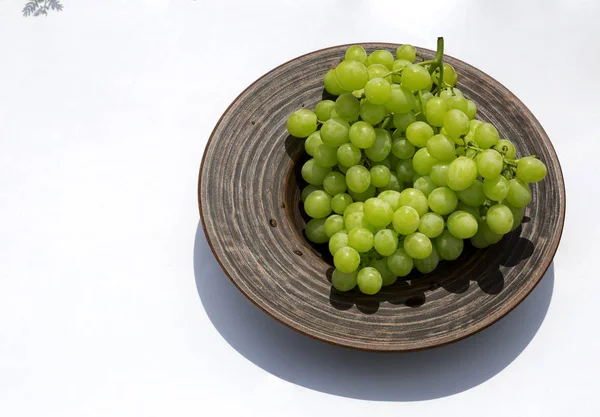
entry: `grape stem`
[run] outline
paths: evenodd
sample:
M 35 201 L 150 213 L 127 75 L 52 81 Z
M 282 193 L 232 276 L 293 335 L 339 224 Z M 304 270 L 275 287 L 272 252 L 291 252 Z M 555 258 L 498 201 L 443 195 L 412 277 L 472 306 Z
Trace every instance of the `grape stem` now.
M 437 42 L 437 48 L 435 57 L 432 64 L 429 68 L 429 73 L 432 74 L 438 69 L 439 69 L 438 83 L 434 91 L 434 95 L 440 93 L 442 89 L 443 81 L 443 61 L 444 45 L 444 41 L 443 37 L 438 37 Z

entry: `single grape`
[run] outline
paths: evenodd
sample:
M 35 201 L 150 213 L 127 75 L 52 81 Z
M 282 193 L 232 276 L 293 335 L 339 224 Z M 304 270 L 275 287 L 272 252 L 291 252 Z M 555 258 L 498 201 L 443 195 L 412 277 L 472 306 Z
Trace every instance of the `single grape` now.
M 418 121 L 412 123 L 407 127 L 406 136 L 410 143 L 417 147 L 422 148 L 426 146 L 427 142 L 434 134 L 434 132 L 431 126 L 424 122 Z
M 345 229 L 349 231 L 355 228 L 366 228 L 370 230 L 374 229 L 374 226 L 370 225 L 365 216 L 363 212 L 354 212 L 347 214 L 349 215 L 344 214 L 344 221 Z
M 419 222 L 418 231 L 430 238 L 434 238 L 438 236 L 443 232 L 445 224 L 443 218 L 438 214 L 431 212 L 427 212 L 421 217 Z
M 511 205 L 517 208 L 524 207 L 530 203 L 532 199 L 532 195 L 528 184 L 518 178 L 514 178 L 509 181 L 509 189 L 506 197 L 506 201 Z
M 449 108 L 445 101 L 439 97 L 435 97 L 428 101 L 425 107 L 425 115 L 428 123 L 434 126 L 441 127 L 444 123 L 444 118 Z
M 362 120 L 372 125 L 375 125 L 379 123 L 383 120 L 387 113 L 387 111 L 384 105 L 378 105 L 374 104 L 367 100 L 363 100 L 361 104 L 360 111 L 359 115 Z
M 476 248 L 481 249 L 485 248 L 489 246 L 489 243 L 486 241 L 484 235 L 483 237 L 483 232 L 477 232 L 474 236 L 470 238 L 470 241 L 472 245 Z
M 415 259 L 414 262 L 416 269 L 423 274 L 427 274 L 435 270 L 439 263 L 440 257 L 435 246 L 433 244 L 431 253 L 428 257 L 421 259 Z
M 443 82 L 450 87 L 453 87 L 457 84 L 458 76 L 454 68 L 450 64 L 444 63 L 443 66 L 444 71 L 443 78 Z M 432 77 L 437 86 L 439 77 L 439 69 L 436 69 Z
M 329 119 L 332 111 L 335 107 L 335 102 L 331 100 L 323 100 L 319 101 L 315 107 L 315 111 L 314 111 L 316 115 L 318 120 L 323 122 Z
M 397 59 L 393 62 L 392 67 L 392 71 L 398 71 L 411 64 L 411 62 L 407 60 L 403 59 Z M 400 84 L 401 82 L 401 73 L 396 74 L 392 75 L 392 81 L 395 83 Z
M 317 164 L 324 167 L 332 167 L 338 164 L 337 153 L 339 147 L 333 147 L 323 144 L 321 144 L 317 149 L 314 156 L 314 159 Z
M 359 252 L 367 252 L 373 248 L 374 238 L 373 233 L 367 228 L 358 227 L 354 228 L 348 232 L 348 245 L 353 248 Z
M 497 244 L 501 239 L 505 235 L 494 232 L 489 226 L 485 219 L 481 219 L 478 224 L 478 231 L 474 237 L 478 240 L 480 235 L 488 244 Z
M 454 96 L 463 96 L 462 92 L 457 88 L 445 88 L 447 89 L 443 89 L 440 93 L 439 96 L 444 99 L 447 99 Z
M 376 269 L 380 273 L 382 280 L 382 286 L 388 286 L 396 282 L 397 277 L 389 268 L 385 259 L 373 259 L 369 264 L 369 266 Z
M 413 168 L 412 159 L 407 159 L 405 160 L 401 160 L 397 163 L 396 167 L 396 171 L 398 179 L 405 183 L 412 183 L 413 178 L 416 173 Z
M 394 253 L 386 258 L 386 262 L 390 271 L 395 275 L 402 277 L 407 276 L 411 271 L 414 265 L 414 261 L 406 252 L 403 248 L 398 248 Z
M 351 45 L 346 51 L 345 56 L 345 60 L 352 60 L 357 61 L 363 64 L 365 64 L 367 60 L 367 54 L 363 47 L 359 45 Z
M 470 206 L 461 201 L 459 201 L 456 210 L 460 210 L 465 211 L 471 214 L 478 220 L 479 220 L 480 216 L 480 211 L 479 207 L 476 207 Z
M 392 69 L 394 58 L 391 52 L 386 50 L 376 50 L 370 54 L 367 59 L 367 65 L 379 64 L 385 66 L 388 70 Z
M 427 142 L 426 146 L 429 153 L 432 157 L 439 161 L 450 161 L 456 158 L 456 151 L 454 142 L 445 136 L 441 134 L 437 134 L 430 138 Z
M 432 182 L 439 187 L 447 187 L 447 176 L 449 165 L 444 163 L 439 163 L 434 165 L 433 164 L 430 175 Z
M 308 137 L 305 141 L 304 146 L 305 144 L 305 150 L 309 155 L 314 157 L 316 153 L 319 146 L 323 144 L 319 131 L 317 131 L 308 136 Z
M 505 139 L 502 139 L 498 141 L 498 143 L 492 147 L 509 159 L 515 159 L 516 157 L 516 149 L 514 145 L 510 141 Z
M 376 137 L 376 131 L 368 122 L 360 121 L 355 123 L 350 127 L 349 132 L 349 138 L 351 143 L 358 148 L 365 149 L 371 147 L 375 143 Z
M 410 62 L 414 62 L 416 58 L 416 51 L 415 47 L 409 44 L 404 44 L 397 48 L 396 53 L 396 59 L 401 59 L 406 60 Z
M 471 186 L 477 177 L 478 172 L 476 162 L 467 157 L 461 156 L 451 162 L 449 165 L 447 173 L 447 183 L 449 188 L 455 191 L 461 191 Z
M 304 210 L 310 217 L 315 218 L 323 218 L 329 215 L 332 211 L 331 206 L 331 196 L 324 191 L 320 190 L 316 190 L 311 193 L 306 199 L 304 203 Z
M 414 108 L 416 103 L 415 98 L 411 91 L 403 87 L 398 88 L 392 88 L 390 98 L 385 104 L 386 109 L 390 112 L 395 113 L 406 113 L 410 111 Z
M 352 120 L 356 120 L 358 117 L 360 109 L 360 104 L 356 97 L 349 93 L 343 94 L 338 97 L 335 102 L 335 109 L 338 115 L 345 119 Z
M 527 183 L 534 183 L 540 181 L 545 178 L 547 171 L 546 167 L 544 163 L 538 159 L 532 156 L 528 156 L 518 160 L 516 174 L 518 178 Z
M 371 179 L 371 185 L 378 187 L 385 187 L 389 182 L 391 178 L 391 174 L 390 169 L 383 165 L 375 165 L 370 169 Z
M 429 195 L 427 201 L 429 207 L 436 213 L 442 215 L 446 215 L 452 213 L 456 208 L 458 204 L 458 197 L 454 191 L 446 187 L 440 187 L 433 190 Z
M 513 215 L 510 209 L 506 206 L 502 204 L 496 204 L 489 208 L 486 214 L 486 220 L 488 225 L 492 231 L 498 234 L 502 235 L 508 233 L 512 229 L 514 221 Z
M 366 218 L 368 222 L 376 227 L 384 227 L 391 223 L 394 212 L 391 207 L 385 200 L 376 198 L 370 198 L 365 201 L 364 208 L 364 213 Z
M 404 240 L 403 247 L 405 251 L 411 258 L 415 259 L 423 259 L 428 257 L 432 252 L 433 247 L 430 239 L 425 235 L 419 232 L 415 232 L 407 236 Z
M 491 148 L 497 144 L 499 140 L 499 135 L 497 130 L 492 124 L 488 123 L 481 123 L 476 129 L 474 133 L 474 138 L 475 142 L 480 148 L 485 149 Z
M 348 168 L 359 163 L 362 156 L 360 149 L 351 143 L 343 143 L 337 150 L 337 154 L 336 154 L 339 164 Z
M 406 138 L 400 138 L 393 141 L 391 150 L 392 154 L 398 158 L 403 159 L 408 159 L 412 158 L 415 153 L 416 149 L 414 145 L 409 142 Z
M 323 187 L 321 186 L 316 186 L 310 184 L 303 188 L 301 195 L 302 202 L 304 202 L 308 196 L 309 195 L 314 191 L 319 190 L 323 190 Z
M 494 149 L 487 149 L 477 155 L 476 162 L 478 171 L 481 176 L 486 179 L 496 178 L 502 171 L 504 165 L 504 161 L 502 155 Z
M 310 159 L 302 166 L 301 173 L 302 177 L 307 183 L 318 186 L 323 184 L 324 179 L 327 174 L 331 172 L 331 168 L 327 167 L 323 167 L 317 164 L 314 159 Z
M 475 117 L 477 112 L 477 108 L 476 104 L 472 101 L 471 100 L 467 100 L 467 109 L 466 114 L 467 116 L 470 120 L 474 120 L 474 116 Z
M 438 187 L 433 181 L 430 176 L 427 175 L 425 176 L 420 177 L 414 181 L 413 188 L 414 188 L 421 191 L 427 198 L 432 191 Z
M 364 90 L 366 98 L 371 102 L 375 104 L 385 104 L 389 99 L 391 95 L 391 88 L 389 82 L 382 78 L 373 78 L 366 83 Z
M 407 65 L 403 70 L 401 76 L 401 83 L 403 87 L 407 88 L 413 92 L 430 88 L 432 84 L 432 80 L 430 75 L 428 71 L 423 66 L 419 65 Z
M 429 153 L 427 148 L 422 148 L 417 150 L 413 158 L 413 168 L 415 172 L 421 175 L 427 175 L 431 172 L 432 166 L 440 162 L 432 157 Z
M 411 111 L 404 113 L 398 113 L 394 114 L 393 121 L 394 125 L 397 130 L 399 136 L 404 133 L 410 124 L 416 121 L 415 114 Z
M 379 162 L 385 159 L 390 154 L 392 146 L 392 142 L 390 133 L 386 130 L 381 128 L 376 128 L 375 131 L 376 136 L 373 144 L 369 147 L 365 149 L 365 154 L 371 161 L 375 162 Z
M 340 248 L 348 246 L 348 236 L 346 232 L 340 231 L 330 237 L 328 245 L 330 253 L 334 255 Z
M 353 289 L 357 284 L 357 280 L 358 270 L 350 273 L 345 273 L 335 269 L 332 275 L 332 286 L 337 290 L 343 292 L 349 291 Z
M 387 186 L 383 187 L 379 187 L 378 190 L 380 192 L 391 190 L 398 192 L 402 191 L 404 187 L 403 183 L 398 178 L 396 173 L 391 171 L 390 176 L 390 181 L 389 181 Z
M 349 204 L 343 214 L 345 219 L 347 215 L 348 215 L 354 212 L 359 212 L 363 213 L 364 211 L 364 203 L 362 202 L 354 202 L 350 204 Z
M 453 139 L 456 139 L 468 134 L 470 129 L 469 119 L 465 113 L 460 110 L 456 109 L 451 109 L 446 112 L 444 119 L 444 123 L 443 125 L 449 137 Z
M 338 214 L 343 214 L 346 209 L 353 201 L 349 194 L 345 193 L 338 193 L 333 196 L 331 201 L 332 211 Z
M 365 85 L 369 78 L 367 69 L 365 65 L 357 61 L 347 60 L 349 61 L 343 61 L 336 67 L 335 72 L 340 85 L 342 88 L 348 91 L 352 91 L 362 89 Z
M 524 212 L 525 208 L 524 207 L 520 208 L 517 208 L 507 203 L 503 204 L 508 207 L 511 212 L 512 212 L 514 221 L 513 222 L 513 226 L 510 231 L 517 229 L 518 227 L 522 222 L 524 216 Z
M 448 97 L 445 101 L 449 108 L 450 109 L 455 109 L 459 110 L 465 114 L 466 115 L 468 111 L 468 103 L 466 99 L 462 96 L 455 95 L 457 96 Z
M 313 111 L 306 109 L 299 109 L 292 113 L 287 119 L 286 126 L 289 133 L 293 136 L 300 138 L 305 138 L 317 130 L 317 117 Z
M 368 169 L 361 165 L 354 165 L 347 170 L 346 177 L 346 183 L 349 190 L 358 193 L 366 192 L 370 185 L 370 174 Z
M 483 188 L 483 184 L 480 180 L 476 180 L 471 186 L 464 190 L 456 192 L 459 200 L 470 206 L 477 207 L 481 205 L 485 202 L 486 198 Z
M 442 259 L 451 261 L 457 259 L 461 254 L 463 250 L 464 246 L 463 240 L 452 235 L 448 230 L 444 230 L 441 235 L 436 238 L 435 243 L 437 250 L 439 254 Z
M 333 95 L 337 96 L 344 93 L 345 91 L 340 84 L 334 69 L 330 69 L 324 76 L 324 87 L 327 92 Z
M 316 244 L 321 244 L 327 242 L 329 238 L 326 234 L 324 225 L 326 220 L 323 218 L 319 219 L 311 219 L 307 224 L 305 230 L 306 235 L 307 239 Z
M 349 131 L 350 127 L 349 123 L 344 120 L 340 118 L 331 118 L 322 125 L 320 131 L 321 139 L 323 143 L 329 146 L 333 147 L 337 147 L 349 141 Z
M 456 237 L 462 239 L 466 239 L 474 236 L 478 229 L 478 223 L 476 218 L 471 214 L 465 211 L 459 210 L 454 212 L 448 217 L 447 222 L 447 227 L 450 233 Z
M 387 190 L 382 192 L 376 197 L 388 203 L 392 210 L 395 211 L 400 207 L 400 192 L 393 190 Z
M 396 251 L 398 244 L 398 236 L 394 230 L 386 229 L 381 229 L 375 234 L 374 239 L 374 248 L 380 255 L 384 256 L 388 256 L 392 254 Z
M 505 199 L 508 193 L 509 187 L 509 183 L 507 179 L 502 175 L 498 175 L 497 177 L 489 179 L 485 179 L 483 182 L 483 189 L 485 196 L 491 200 L 496 201 L 501 201 Z
M 323 185 L 324 189 L 329 195 L 334 196 L 341 193 L 345 193 L 347 189 L 346 183 L 345 181 L 345 177 L 342 173 L 338 172 L 329 172 L 324 179 Z
M 360 291 L 365 294 L 369 295 L 373 295 L 377 293 L 381 289 L 383 282 L 382 277 L 380 273 L 376 268 L 370 267 L 365 267 L 358 272 L 357 281 L 358 286 Z
M 369 186 L 366 191 L 365 191 L 361 193 L 357 193 L 351 190 L 349 190 L 349 194 L 350 194 L 354 201 L 363 202 L 364 202 L 370 198 L 374 197 L 376 193 L 376 187 L 369 185 Z
M 324 225 L 324 231 L 328 238 L 330 238 L 335 234 L 343 230 L 345 226 L 343 217 L 337 214 L 333 214 L 326 218 Z
M 334 257 L 334 265 L 340 272 L 349 273 L 354 272 L 358 267 L 360 263 L 360 256 L 358 252 L 354 249 L 348 246 L 339 249 L 335 252 Z
M 419 225 L 420 219 L 419 213 L 412 207 L 408 206 L 402 206 L 395 211 L 393 215 L 392 221 L 392 225 L 395 231 L 403 235 L 407 235 L 413 233 L 417 230 Z

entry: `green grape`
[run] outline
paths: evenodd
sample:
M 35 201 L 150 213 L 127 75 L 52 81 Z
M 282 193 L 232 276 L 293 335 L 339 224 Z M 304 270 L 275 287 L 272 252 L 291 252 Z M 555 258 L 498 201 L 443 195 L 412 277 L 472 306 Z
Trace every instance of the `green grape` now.
M 418 212 L 419 216 L 421 216 L 428 211 L 428 200 L 422 191 L 412 188 L 407 188 L 400 193 L 400 206 L 409 206 L 414 208 Z
M 332 211 L 338 214 L 343 214 L 346 209 L 353 201 L 349 194 L 345 193 L 338 193 L 333 196 L 331 201 Z
M 477 108 L 476 104 L 472 101 L 471 100 L 467 100 L 467 109 L 466 114 L 467 116 L 470 120 L 474 120 L 474 116 L 475 117 L 477 112 Z
M 498 141 L 498 142 L 493 148 L 495 149 L 502 154 L 508 159 L 515 159 L 516 157 L 516 150 L 514 145 L 510 141 L 505 139 L 502 139 Z
M 477 207 L 481 205 L 485 202 L 486 198 L 483 188 L 483 183 L 479 180 L 475 180 L 475 182 L 469 187 L 467 189 L 456 192 L 459 200 L 470 206 Z
M 532 195 L 528 184 L 518 178 L 514 178 L 509 181 L 509 189 L 506 197 L 506 201 L 511 205 L 517 208 L 525 207 L 530 203 L 532 199 Z
M 323 143 L 329 146 L 333 147 L 337 147 L 349 141 L 349 132 L 350 126 L 348 122 L 340 118 L 331 118 L 322 125 L 320 131 L 321 139 Z
M 338 115 L 345 119 L 351 120 L 355 120 L 358 118 L 360 110 L 360 102 L 350 93 L 340 95 L 335 102 L 335 109 Z
M 308 240 L 312 242 L 317 244 L 321 244 L 327 242 L 329 238 L 326 234 L 324 225 L 326 219 L 322 218 L 320 219 L 311 219 L 307 224 L 305 230 L 306 236 Z
M 374 239 L 374 248 L 380 255 L 384 256 L 388 256 L 392 254 L 396 251 L 398 244 L 398 236 L 394 230 L 386 229 L 381 229 L 375 234 Z
M 414 170 L 411 158 L 405 160 L 401 160 L 397 163 L 396 167 L 396 171 L 398 179 L 405 183 L 411 183 L 413 178 L 416 173 Z
M 300 138 L 305 138 L 317 130 L 317 116 L 311 110 L 305 109 L 299 109 L 292 113 L 287 119 L 286 126 L 289 133 L 293 136 Z
M 324 225 L 324 231 L 328 238 L 331 238 L 335 234 L 339 232 L 344 229 L 345 223 L 344 225 L 344 220 L 342 216 L 337 214 L 333 214 L 326 218 Z
M 387 190 L 382 192 L 376 197 L 388 203 L 392 210 L 395 211 L 400 207 L 400 192 L 393 190 Z
M 365 65 L 357 61 L 347 60 L 349 61 L 343 61 L 336 67 L 335 72 L 340 86 L 347 91 L 352 91 L 362 89 L 365 85 L 369 78 L 367 69 Z
M 368 74 L 369 79 L 378 78 L 385 78 L 388 82 L 392 82 L 391 76 L 387 76 L 385 75 L 389 73 L 389 69 L 384 65 L 380 64 L 372 64 L 367 66 Z
M 360 193 L 365 192 L 369 188 L 370 182 L 370 174 L 368 169 L 361 165 L 354 165 L 347 170 L 346 177 L 346 182 L 349 190 L 356 193 Z
M 445 101 L 439 97 L 435 97 L 428 101 L 425 107 L 425 115 L 428 123 L 434 126 L 440 127 L 443 126 L 445 114 L 448 112 L 449 108 Z
M 397 281 L 397 277 L 389 268 L 385 259 L 373 259 L 369 264 L 369 266 L 376 269 L 380 273 L 382 280 L 382 285 L 387 286 L 391 285 Z
M 314 157 L 320 145 L 324 144 L 323 143 L 321 139 L 320 133 L 321 132 L 317 131 L 308 136 L 308 137 L 305 141 L 304 146 L 305 144 L 305 150 L 309 155 Z
M 334 255 L 340 248 L 348 246 L 348 236 L 346 232 L 341 231 L 336 233 L 330 237 L 328 245 L 330 253 Z
M 394 114 L 393 119 L 394 126 L 398 129 L 396 131 L 400 135 L 405 132 L 410 124 L 416 121 L 415 114 L 411 111 L 404 113 L 398 113 Z
M 365 154 L 371 161 L 375 162 L 379 162 L 385 159 L 390 154 L 392 146 L 392 142 L 390 133 L 386 130 L 381 128 L 375 128 L 376 137 L 374 143 L 369 147 L 365 149 Z
M 380 273 L 376 268 L 370 267 L 365 267 L 358 272 L 357 279 L 357 283 L 360 291 L 365 294 L 369 295 L 373 295 L 377 293 L 381 289 L 383 282 L 382 277 Z
M 418 231 L 430 238 L 434 238 L 440 235 L 444 230 L 445 223 L 443 217 L 436 213 L 428 212 L 421 217 L 419 222 Z
M 473 215 L 476 219 L 480 219 L 480 212 L 479 207 L 475 207 L 468 205 L 461 201 L 459 201 L 456 210 L 462 210 L 467 212 Z
M 410 111 L 414 108 L 416 103 L 415 98 L 411 91 L 403 87 L 398 88 L 394 88 L 392 86 L 390 98 L 385 104 L 386 109 L 390 112 L 395 113 L 406 113 Z
M 324 179 L 323 185 L 324 189 L 329 195 L 334 196 L 341 193 L 345 193 L 347 189 L 345 180 L 345 176 L 341 173 L 337 172 L 329 172 Z
M 386 258 L 386 262 L 389 269 L 393 274 L 402 277 L 407 276 L 411 271 L 414 265 L 414 261 L 406 252 L 403 248 L 398 248 L 394 253 Z
M 438 187 L 433 181 L 430 176 L 423 176 L 414 181 L 413 187 L 416 189 L 420 190 L 425 196 L 429 196 L 429 195 L 432 191 Z
M 367 228 L 358 227 L 354 228 L 348 232 L 348 245 L 354 249 L 359 252 L 367 252 L 373 248 L 374 238 L 373 233 Z
M 348 169 L 348 167 L 346 167 L 338 163 L 338 164 L 337 168 L 338 166 L 339 171 L 345 175 Z
M 441 91 L 439 95 L 442 99 L 447 99 L 454 96 L 463 96 L 462 92 L 457 88 L 446 88 Z
M 487 149 L 477 155 L 476 160 L 477 168 L 480 175 L 485 179 L 491 179 L 499 176 L 502 171 L 504 165 L 504 161 L 502 155 L 494 149 Z
M 379 187 L 379 191 L 381 192 L 389 190 L 392 190 L 398 192 L 402 191 L 404 187 L 403 183 L 399 180 L 396 173 L 392 172 L 390 174 L 390 181 L 389 181 L 387 186 L 383 187 Z
M 364 203 L 362 202 L 354 202 L 350 204 L 349 204 L 343 214 L 345 219 L 347 215 L 356 212 L 364 213 Z
M 368 222 L 376 227 L 384 227 L 388 225 L 391 221 L 394 213 L 392 209 L 388 203 L 384 200 L 376 198 L 370 198 L 365 201 L 364 208 L 364 213 L 366 218 Z
M 477 241 L 481 236 L 489 244 L 496 244 L 502 239 L 503 235 L 492 231 L 485 219 L 481 219 L 478 224 L 478 230 L 475 237 Z
M 362 156 L 360 149 L 351 143 L 343 143 L 337 150 L 337 159 L 340 165 L 344 166 L 348 168 L 359 163 Z
M 386 103 L 389 99 L 391 95 L 391 88 L 389 82 L 382 78 L 373 78 L 366 83 L 364 90 L 365 95 L 367 99 L 371 102 L 375 104 L 382 104 Z
M 370 54 L 367 59 L 367 65 L 371 65 L 378 64 L 385 66 L 388 70 L 392 69 L 394 58 L 390 51 L 384 50 L 376 50 Z
M 406 136 L 410 143 L 417 147 L 422 148 L 426 146 L 427 142 L 434 134 L 434 132 L 431 126 L 424 122 L 417 121 L 410 124 L 407 128 L 406 132 Z
M 456 237 L 462 239 L 466 239 L 474 236 L 478 229 L 478 223 L 476 218 L 471 214 L 465 211 L 459 210 L 454 212 L 448 217 L 447 222 L 447 227 L 450 233 Z
M 309 159 L 302 167 L 301 172 L 302 178 L 308 183 L 314 185 L 322 185 L 325 177 L 330 171 L 331 173 L 331 168 L 327 167 L 323 167 L 317 164 L 314 159 Z
M 475 120 L 470 120 L 469 124 L 470 126 L 470 132 L 474 133 L 474 132 L 478 126 L 482 123 L 484 123 L 479 120 L 477 120 L 473 119 Z
M 367 60 L 367 54 L 363 47 L 359 45 L 351 45 L 346 51 L 345 56 L 345 60 L 352 60 L 357 61 L 363 64 L 365 64 Z
M 396 59 L 400 59 L 409 61 L 411 63 L 415 61 L 416 57 L 416 51 L 415 47 L 409 44 L 404 44 L 397 48 L 396 53 Z
M 497 233 L 502 235 L 510 232 L 513 226 L 514 220 L 513 214 L 509 208 L 503 204 L 496 204 L 489 208 L 486 214 L 486 218 L 487 224 L 493 232 Z
M 443 78 L 443 82 L 450 87 L 453 87 L 457 84 L 458 76 L 454 68 L 450 64 L 444 63 L 443 65 L 444 73 Z M 439 69 L 436 69 L 432 77 L 437 86 L 439 79 Z
M 447 183 L 449 188 L 455 191 L 461 191 L 471 186 L 477 177 L 478 172 L 476 162 L 466 156 L 461 156 L 451 162 L 449 165 L 447 173 Z
M 432 252 L 433 248 L 431 241 L 427 236 L 419 232 L 415 232 L 407 236 L 404 240 L 403 247 L 407 255 L 416 260 L 419 259 L 424 259 L 428 257 Z
M 386 117 L 387 111 L 384 105 L 378 105 L 374 104 L 367 100 L 365 100 L 361 103 L 360 112 L 360 118 L 364 121 L 372 125 L 375 125 L 381 122 Z
M 324 77 L 324 87 L 327 92 L 333 95 L 337 96 L 344 93 L 345 91 L 340 84 L 334 69 L 329 69 Z
M 435 246 L 433 244 L 431 253 L 428 257 L 421 259 L 415 259 L 414 262 L 416 269 L 423 274 L 428 274 L 436 269 L 440 261 L 440 257 Z
M 395 231 L 403 235 L 408 235 L 415 232 L 419 226 L 420 218 L 419 213 L 413 207 L 409 206 L 402 206 L 395 211 L 392 218 L 392 225 Z
M 427 70 L 423 66 L 417 65 L 408 65 L 403 69 L 401 76 L 401 83 L 403 87 L 407 88 L 413 92 L 430 88 L 432 84 L 431 76 Z
M 331 196 L 324 191 L 320 190 L 316 190 L 311 193 L 306 199 L 304 203 L 304 210 L 310 217 L 315 218 L 323 218 L 329 215 L 332 211 L 331 206 Z
M 483 237 L 483 232 L 478 232 L 471 238 L 470 239 L 472 245 L 476 248 L 481 249 L 485 248 L 489 246 L 489 243 L 486 241 L 484 235 Z
M 428 140 L 426 145 L 428 153 L 434 158 L 439 161 L 450 161 L 456 158 L 456 151 L 454 142 L 442 134 L 438 134 L 433 136 Z
M 434 98 L 434 95 L 430 92 L 426 90 L 424 90 L 419 93 L 419 100 L 416 101 L 417 105 L 417 111 L 423 113 L 423 110 L 426 106 L 429 101 Z M 426 117 L 424 117 L 424 114 L 421 114 L 425 120 L 423 121 L 426 121 Z
M 447 187 L 447 176 L 449 164 L 439 163 L 432 166 L 430 176 L 433 183 L 439 187 Z
M 324 167 L 331 167 L 336 166 L 338 162 L 337 155 L 338 147 L 333 147 L 323 144 L 321 144 L 317 149 L 314 156 L 314 159 L 317 164 Z
M 513 226 L 511 229 L 511 231 L 516 229 L 522 222 L 524 216 L 524 212 L 525 208 L 517 208 L 507 203 L 503 204 L 508 207 L 511 211 L 513 215 L 514 223 L 513 221 Z
M 353 212 L 346 215 L 346 212 L 344 215 L 344 224 L 346 230 L 352 230 L 355 228 L 366 228 L 370 230 L 374 227 L 369 224 L 365 217 L 363 212 Z
M 449 188 L 445 187 L 440 187 L 433 190 L 429 195 L 427 201 L 429 208 L 436 213 L 442 215 L 446 215 L 452 213 L 456 208 L 458 204 L 458 198 L 455 192 Z
M 398 138 L 393 141 L 391 150 L 392 154 L 398 158 L 403 159 L 408 159 L 412 158 L 415 153 L 415 146 L 411 143 L 405 138 Z
M 468 134 L 470 129 L 469 119 L 465 113 L 457 109 L 451 109 L 446 112 L 444 119 L 444 123 L 443 125 L 449 137 L 453 139 L 456 139 Z
M 303 202 L 305 201 L 308 196 L 309 195 L 314 191 L 319 190 L 323 190 L 323 187 L 321 186 L 316 186 L 310 184 L 303 188 L 301 195 L 301 198 Z
M 391 174 L 390 169 L 383 165 L 375 165 L 370 169 L 371 179 L 371 185 L 378 187 L 385 187 L 389 182 L 391 178 Z
M 350 142 L 355 146 L 363 149 L 371 147 L 375 143 L 376 137 L 376 132 L 374 128 L 368 123 L 363 121 L 355 122 L 350 128 L 349 133 Z
M 474 133 L 474 141 L 480 148 L 485 149 L 491 148 L 497 144 L 499 140 L 499 135 L 497 130 L 492 124 L 488 123 L 481 123 L 476 129 Z
M 335 107 L 335 102 L 331 100 L 323 100 L 319 101 L 315 107 L 315 111 L 314 111 L 316 115 L 318 120 L 323 122 L 329 119 L 332 111 Z
M 453 96 L 446 99 L 445 101 L 449 108 L 450 109 L 455 109 L 459 110 L 465 114 L 467 114 L 468 110 L 468 103 L 466 99 L 462 96 Z
M 357 193 L 350 190 L 349 193 L 351 196 L 355 201 L 364 202 L 368 199 L 374 197 L 376 193 L 376 187 L 369 185 L 369 186 L 366 191 L 365 191 L 361 193 Z
M 335 269 L 332 275 L 332 286 L 337 290 L 343 292 L 349 291 L 356 287 L 357 283 L 357 278 L 358 272 L 356 271 L 349 273 L 345 273 Z
M 422 148 L 417 150 L 414 156 L 412 161 L 415 172 L 421 175 L 427 175 L 431 172 L 432 166 L 440 162 L 432 157 L 429 153 L 427 148 Z
M 508 193 L 509 187 L 509 182 L 504 176 L 500 175 L 496 177 L 489 179 L 485 179 L 483 182 L 483 190 L 486 197 L 493 201 L 501 201 L 505 199 Z
M 442 259 L 450 261 L 455 260 L 460 256 L 463 250 L 464 246 L 463 240 L 452 235 L 448 230 L 444 230 L 441 235 L 437 237 L 435 241 L 435 245 L 439 254 Z
M 546 167 L 544 163 L 538 159 L 532 156 L 528 156 L 518 160 L 517 165 L 516 174 L 518 178 L 527 183 L 534 183 L 540 181 L 545 178 L 547 171 Z
M 392 71 L 397 71 L 411 64 L 411 62 L 407 60 L 401 59 L 397 59 L 393 62 L 392 67 Z M 392 75 L 392 81 L 397 84 L 401 83 L 401 73 L 399 74 Z
M 358 252 L 354 249 L 348 246 L 339 249 L 335 252 L 334 257 L 334 265 L 340 272 L 349 273 L 356 271 L 360 263 L 360 256 Z

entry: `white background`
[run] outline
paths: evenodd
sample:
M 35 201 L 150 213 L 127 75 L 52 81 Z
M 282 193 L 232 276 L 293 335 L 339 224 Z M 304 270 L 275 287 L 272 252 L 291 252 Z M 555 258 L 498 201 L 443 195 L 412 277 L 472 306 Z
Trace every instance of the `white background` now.
M 0 0 L 0 416 L 207 416 L 211 415 L 286 416 L 598 416 L 597 372 L 600 367 L 597 260 L 599 249 L 597 163 L 600 150 L 600 28 L 600 3 L 594 0 L 416 1 L 360 1 L 62 0 L 65 11 L 38 18 L 23 18 L 20 11 L 26 0 Z M 220 271 L 199 228 L 196 190 L 198 168 L 209 133 L 228 104 L 249 84 L 270 69 L 298 55 L 336 44 L 364 41 L 411 43 L 433 49 L 438 35 L 446 37 L 446 52 L 488 72 L 520 97 L 545 127 L 560 157 L 567 186 L 567 217 L 563 238 L 551 270 L 531 296 L 508 317 L 475 337 L 445 348 L 409 355 L 375 355 L 335 348 L 294 333 L 265 316 L 242 297 Z

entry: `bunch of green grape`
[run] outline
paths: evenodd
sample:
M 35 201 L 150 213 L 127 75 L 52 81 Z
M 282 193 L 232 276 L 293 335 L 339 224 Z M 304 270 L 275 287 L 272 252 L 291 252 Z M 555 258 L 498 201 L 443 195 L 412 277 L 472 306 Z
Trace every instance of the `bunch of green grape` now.
M 443 61 L 443 43 L 438 41 L 438 53 L 435 60 L 418 62 L 416 50 L 412 45 L 401 45 L 394 56 L 387 50 L 376 50 L 369 55 L 360 45 L 348 47 L 343 61 L 324 75 L 324 88 L 337 99 L 320 101 L 313 110 L 299 109 L 289 116 L 286 127 L 291 135 L 305 139 L 305 150 L 312 157 L 301 168 L 302 177 L 309 184 L 301 191 L 304 210 L 312 218 L 304 229 L 308 240 L 319 244 L 328 243 L 335 267 L 331 283 L 338 291 L 348 291 L 357 286 L 362 293 L 375 294 L 382 288 L 409 274 L 415 268 L 423 274 L 432 272 L 441 260 L 454 261 L 462 254 L 465 239 L 478 249 L 499 242 L 504 235 L 517 228 L 532 197 L 529 184 L 542 180 L 546 174 L 545 164 L 533 155 L 517 159 L 515 146 L 508 139 L 501 139 L 498 131 L 492 124 L 476 120 L 477 106 L 455 87 L 458 77 L 453 67 Z

